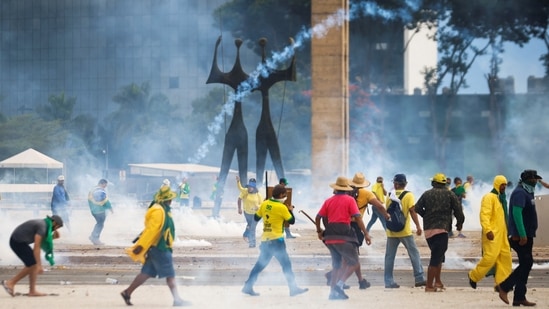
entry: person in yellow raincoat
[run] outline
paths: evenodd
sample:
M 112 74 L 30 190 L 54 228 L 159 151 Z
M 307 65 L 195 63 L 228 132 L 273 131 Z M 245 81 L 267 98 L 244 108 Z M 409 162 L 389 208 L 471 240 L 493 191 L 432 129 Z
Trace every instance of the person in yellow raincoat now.
M 507 221 L 507 204 L 505 192 L 507 184 L 507 180 L 503 175 L 498 175 L 494 178 L 492 191 L 484 195 L 481 201 L 480 218 L 480 222 L 482 229 L 482 257 L 474 269 L 469 272 L 469 282 L 472 288 L 476 289 L 477 283 L 481 280 L 495 267 L 495 274 L 494 278 L 496 287 L 512 273 L 512 258 L 510 245 L 508 240 Z
M 178 195 L 171 190 L 169 186 L 162 186 L 159 191 L 154 195 L 155 199 L 147 211 L 145 218 L 145 227 L 132 247 L 125 249 L 130 258 L 143 264 L 141 271 L 135 278 L 128 288 L 121 292 L 121 295 L 127 305 L 131 307 L 131 295 L 135 289 L 142 285 L 148 278 L 166 278 L 166 282 L 170 290 L 173 297 L 173 306 L 185 306 L 190 305 L 190 302 L 184 300 L 179 296 L 175 279 L 175 271 L 173 266 L 172 251 L 172 247 L 175 233 L 175 229 L 171 211 L 171 202 Z

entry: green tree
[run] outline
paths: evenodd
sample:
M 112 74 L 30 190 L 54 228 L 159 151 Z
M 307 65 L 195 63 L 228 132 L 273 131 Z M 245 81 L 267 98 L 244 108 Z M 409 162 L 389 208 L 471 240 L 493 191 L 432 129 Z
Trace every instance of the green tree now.
M 7 157 L 30 148 L 49 153 L 55 152 L 55 150 L 64 146 L 64 141 L 67 136 L 67 131 L 63 129 L 59 121 L 46 121 L 31 114 L 23 114 L 25 115 L 15 116 L 10 118 L 5 121 L 0 123 L 0 138 L 3 142 L 0 145 L 0 156 Z
M 64 123 L 67 123 L 71 121 L 74 108 L 76 104 L 77 98 L 75 97 L 66 97 L 64 92 L 60 93 L 62 94 L 57 95 L 53 94 L 49 96 L 48 101 L 49 104 L 44 105 L 40 105 L 36 108 L 36 112 L 40 115 L 40 117 L 46 121 L 58 120 Z
M 92 117 L 88 115 L 80 115 L 73 117 L 74 111 L 77 101 L 77 97 L 68 96 L 63 92 L 57 95 L 52 93 L 48 98 L 48 104 L 39 105 L 36 109 L 38 116 L 46 122 L 58 122 L 67 134 L 63 134 L 64 138 L 59 140 L 61 147 L 56 151 L 59 156 L 66 158 L 66 162 L 70 166 L 80 167 L 82 165 L 78 162 L 79 158 L 88 153 L 94 153 L 93 148 L 97 140 L 96 120 Z
M 435 156 L 439 165 L 443 170 L 446 166 L 446 149 L 448 137 L 452 134 L 452 115 L 456 102 L 456 96 L 460 89 L 468 87 L 466 77 L 472 65 L 478 58 L 487 54 L 488 48 L 492 47 L 492 71 L 488 73 L 489 90 L 493 90 L 493 81 L 498 80 L 497 74 L 498 54 L 503 53 L 503 43 L 509 42 L 521 45 L 529 41 L 527 20 L 520 14 L 523 2 L 490 0 L 468 1 L 451 0 L 445 1 L 433 1 L 429 0 L 424 3 L 423 11 L 429 11 L 428 20 L 432 22 L 435 15 L 438 27 L 437 34 L 433 39 L 438 42 L 439 59 L 436 68 L 425 68 L 425 85 L 428 90 L 431 110 L 431 125 Z M 500 112 L 492 98 L 493 117 L 499 117 Z M 498 131 L 496 119 L 491 119 L 493 132 Z M 437 95 L 440 87 L 445 84 L 442 92 L 444 97 L 438 99 Z M 442 100 L 445 103 L 442 108 L 439 106 Z
M 109 150 L 109 159 L 113 167 L 123 167 L 130 163 L 149 161 L 181 162 L 181 158 L 187 155 L 188 150 L 181 141 L 181 135 L 193 135 L 189 132 L 182 130 L 183 125 L 181 120 L 175 117 L 173 111 L 176 107 L 172 105 L 164 94 L 152 94 L 150 84 L 146 82 L 139 85 L 133 83 L 123 87 L 114 95 L 113 100 L 118 105 L 118 109 L 113 112 L 107 117 L 100 135 L 106 145 L 99 145 Z

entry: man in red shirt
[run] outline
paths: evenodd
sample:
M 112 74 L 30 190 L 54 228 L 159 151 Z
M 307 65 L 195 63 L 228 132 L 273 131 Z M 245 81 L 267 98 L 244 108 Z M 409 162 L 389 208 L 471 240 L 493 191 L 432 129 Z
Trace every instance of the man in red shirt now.
M 315 223 L 319 239 L 324 241 L 330 252 L 332 259 L 332 274 L 331 289 L 329 297 L 330 300 L 345 299 L 349 297 L 344 293 L 343 288 L 347 279 L 360 267 L 358 255 L 356 248 L 358 244 L 356 235 L 350 224 L 352 216 L 354 217 L 364 235 L 367 246 L 371 244 L 371 240 L 362 220 L 361 215 L 356 202 L 354 198 L 346 193 L 353 190 L 349 183 L 348 179 L 340 176 L 330 187 L 334 189 L 334 195 L 326 200 L 319 211 L 315 219 Z M 326 229 L 323 231 L 321 227 L 321 220 Z

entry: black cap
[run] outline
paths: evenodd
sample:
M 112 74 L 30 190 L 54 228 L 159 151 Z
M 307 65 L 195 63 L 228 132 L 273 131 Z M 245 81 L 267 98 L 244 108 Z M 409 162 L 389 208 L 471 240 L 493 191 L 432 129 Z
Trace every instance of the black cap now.
M 405 174 L 396 174 L 393 179 L 393 182 L 400 183 L 407 183 L 407 180 Z

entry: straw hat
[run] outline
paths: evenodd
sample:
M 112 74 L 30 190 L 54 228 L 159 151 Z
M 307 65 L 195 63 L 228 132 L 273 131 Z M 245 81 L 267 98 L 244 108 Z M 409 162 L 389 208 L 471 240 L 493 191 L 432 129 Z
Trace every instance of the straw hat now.
M 174 199 L 177 195 L 178 194 L 174 192 L 167 186 L 162 186 L 159 191 L 155 194 L 155 201 L 156 201 L 160 202 Z
M 336 182 L 331 184 L 330 183 L 330 187 L 336 190 L 343 191 L 352 191 L 353 189 L 353 188 L 349 186 L 349 182 L 347 178 L 342 176 L 338 176 Z
M 367 179 L 366 181 L 364 174 L 360 172 L 356 172 L 351 182 L 350 181 L 350 185 L 358 188 L 367 187 L 371 184 L 370 183 Z

